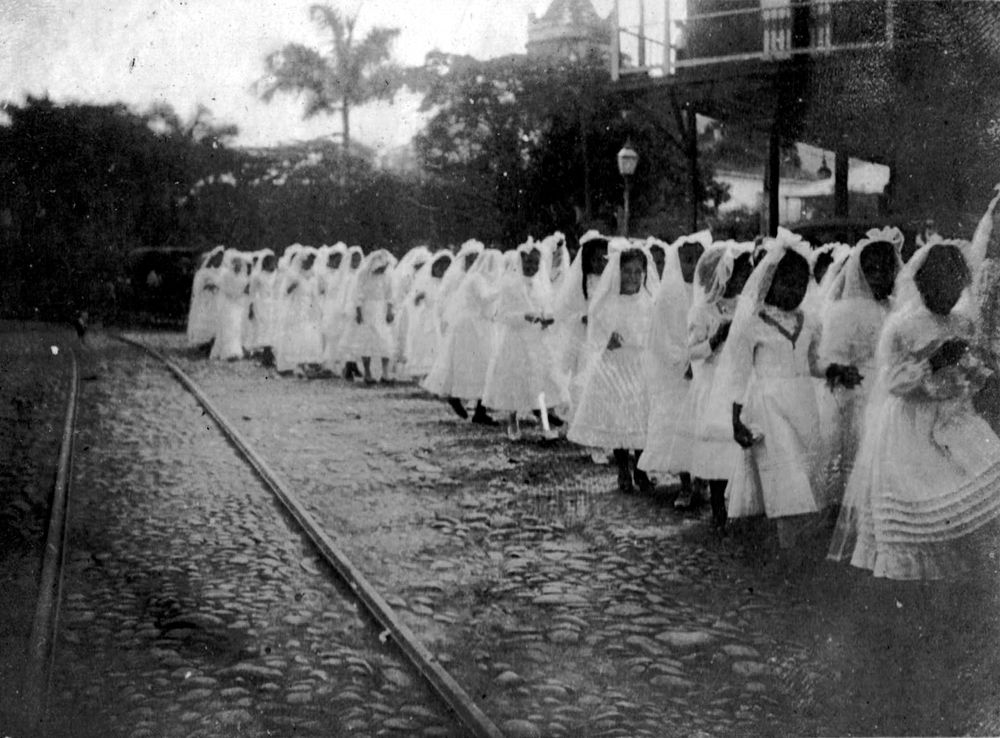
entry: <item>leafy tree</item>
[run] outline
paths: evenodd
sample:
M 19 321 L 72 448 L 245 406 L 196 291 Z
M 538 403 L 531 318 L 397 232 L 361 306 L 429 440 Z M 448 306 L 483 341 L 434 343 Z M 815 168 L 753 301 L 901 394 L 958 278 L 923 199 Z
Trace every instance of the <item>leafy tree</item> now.
M 679 223 L 689 189 L 685 152 L 687 148 L 683 112 L 664 120 L 653 111 L 634 108 L 623 115 L 622 102 L 608 92 L 606 67 L 599 59 L 556 65 L 516 55 L 484 61 L 436 52 L 427 56 L 424 67 L 411 75 L 411 84 L 424 92 L 423 109 L 437 111 L 415 142 L 423 164 L 432 179 L 448 181 L 466 190 L 482 213 L 484 230 L 474 234 L 484 239 L 513 243 L 532 233 L 536 235 L 558 228 L 571 233 L 597 219 L 613 223 L 624 185 L 617 170 L 616 153 L 629 137 L 642 154 L 632 190 L 637 214 L 657 215 L 666 210 L 677 213 Z M 698 198 L 706 203 L 723 201 L 725 191 L 711 182 L 706 165 Z
M 350 152 L 350 130 L 349 117 L 351 108 L 373 100 L 391 97 L 399 86 L 400 70 L 391 61 L 391 44 L 399 33 L 399 28 L 374 27 L 360 42 L 354 39 L 357 16 L 346 16 L 329 5 L 311 5 L 310 12 L 312 20 L 330 34 L 330 44 L 326 53 L 298 43 L 290 43 L 265 58 L 267 75 L 257 82 L 262 99 L 269 102 L 278 92 L 304 95 L 306 103 L 304 117 L 308 118 L 340 111 L 344 149 Z

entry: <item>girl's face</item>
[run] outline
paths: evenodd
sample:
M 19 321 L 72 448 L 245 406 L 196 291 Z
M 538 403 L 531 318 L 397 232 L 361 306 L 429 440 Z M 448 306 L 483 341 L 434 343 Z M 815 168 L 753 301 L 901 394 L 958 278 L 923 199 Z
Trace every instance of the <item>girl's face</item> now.
M 700 243 L 692 242 L 685 242 L 678 247 L 678 253 L 682 276 L 685 283 L 691 284 L 693 280 L 696 266 L 699 259 L 704 252 L 704 248 Z
M 413 266 L 413 271 L 415 275 L 426 263 L 425 261 L 424 261 L 418 261 L 420 262 L 415 262 Z
M 343 260 L 343 254 L 339 252 L 331 253 L 328 259 L 328 267 L 335 270 L 339 268 Z
M 525 277 L 532 277 L 536 275 L 539 269 L 540 263 L 540 252 L 536 249 L 532 249 L 520 253 L 522 273 Z
M 351 260 L 350 264 L 352 269 L 357 269 L 360 265 L 362 261 L 362 256 L 359 252 L 354 252 L 351 256 Z
M 383 264 L 373 269 L 372 274 L 379 275 L 385 273 L 388 265 L 387 264 Z
M 874 300 L 883 301 L 891 295 L 893 290 L 897 273 L 897 265 L 894 247 L 886 242 L 876 242 L 865 247 L 860 256 L 860 261 L 863 274 L 871 290 Z
M 554 249 L 552 256 L 552 269 L 554 274 L 562 265 L 562 247 L 558 247 Z
M 218 252 L 209 259 L 207 266 L 213 268 L 218 268 L 222 264 L 224 257 L 224 252 Z
M 833 256 L 828 252 L 823 252 L 817 257 L 813 267 L 813 277 L 816 283 L 819 284 L 833 262 Z
M 475 252 L 471 252 L 466 254 L 464 258 L 464 268 L 467 272 L 473 265 L 478 257 L 478 254 Z
M 440 279 L 447 270 L 451 263 L 451 259 L 446 257 L 442 257 L 433 262 L 431 270 L 431 276 L 436 279 Z
M 598 276 L 602 274 L 607 264 L 607 245 L 606 242 L 588 251 L 587 270 L 587 274 L 593 274 Z
M 802 256 L 793 252 L 787 252 L 778 265 L 771 286 L 765 299 L 765 303 L 785 311 L 792 311 L 799 307 L 806 294 L 810 277 L 810 271 L 808 263 Z
M 262 270 L 266 272 L 273 272 L 276 267 L 276 261 L 275 256 L 271 254 L 268 254 L 263 257 L 262 266 Z
M 232 272 L 238 276 L 243 271 L 244 265 L 243 261 L 240 259 L 233 259 L 231 266 Z
M 665 266 L 665 253 L 664 249 L 658 246 L 652 246 L 650 250 L 657 272 L 658 276 L 662 278 Z
M 734 261 L 732 273 L 723 294 L 723 298 L 733 298 L 740 294 L 746 282 L 753 271 L 752 258 L 750 253 L 741 253 Z
M 630 255 L 622 257 L 621 266 L 621 284 L 620 293 L 624 295 L 634 295 L 638 293 L 643 284 L 646 273 L 646 269 L 645 258 L 641 255 Z
M 933 247 L 926 260 L 915 276 L 915 282 L 924 303 L 931 312 L 944 316 L 949 314 L 957 303 L 970 280 L 968 268 L 960 251 L 955 246 L 938 246 Z
M 310 253 L 304 256 L 301 265 L 301 270 L 304 272 L 311 270 L 315 260 L 315 254 Z

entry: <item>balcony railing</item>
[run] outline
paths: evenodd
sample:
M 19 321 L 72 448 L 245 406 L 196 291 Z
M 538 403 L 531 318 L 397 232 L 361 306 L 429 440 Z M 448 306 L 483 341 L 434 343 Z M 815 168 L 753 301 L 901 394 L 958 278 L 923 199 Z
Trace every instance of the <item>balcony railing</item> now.
M 716 64 L 756 60 L 779 61 L 800 54 L 815 55 L 870 48 L 890 47 L 895 43 L 897 0 L 731 0 L 715 3 L 719 10 L 692 14 L 682 20 L 671 20 L 669 1 L 656 6 L 658 13 L 650 15 L 648 4 L 639 0 L 638 13 L 633 3 L 615 2 L 611 71 L 613 80 L 629 74 L 641 73 L 651 76 L 669 75 L 685 69 Z M 707 3 L 689 3 L 689 7 L 713 7 Z

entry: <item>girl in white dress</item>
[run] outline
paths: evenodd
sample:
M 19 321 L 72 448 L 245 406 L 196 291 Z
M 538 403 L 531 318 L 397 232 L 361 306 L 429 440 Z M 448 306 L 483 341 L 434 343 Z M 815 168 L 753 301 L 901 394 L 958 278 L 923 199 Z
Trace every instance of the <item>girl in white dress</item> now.
M 688 345 L 693 375 L 687 402 L 691 419 L 690 474 L 708 483 L 714 526 L 722 532 L 726 524 L 725 490 L 734 466 L 740 461 L 740 449 L 733 439 L 731 404 L 727 404 L 718 392 L 713 393 L 716 366 L 728 336 L 738 297 L 753 268 L 751 259 L 752 243 L 720 242 L 709 247 L 697 263 L 693 302 L 688 318 Z
M 679 412 L 685 405 L 691 377 L 687 337 L 687 316 L 692 303 L 694 271 L 698 260 L 712 240 L 710 231 L 702 231 L 679 239 L 666 248 L 664 272 L 656 298 L 647 346 L 650 399 L 649 423 L 644 451 L 639 461 L 639 468 L 647 472 L 662 472 L 678 474 L 682 488 L 674 504 L 679 508 L 692 507 L 700 501 L 693 488 L 689 471 L 689 449 L 674 443 L 679 431 L 692 423 L 692 419 Z
M 246 269 L 247 261 L 239 251 L 227 250 L 224 259 L 217 297 L 217 327 L 216 338 L 210 353 L 209 359 L 231 361 L 243 358 L 243 346 L 242 341 L 244 317 L 248 311 L 247 292 L 249 281 Z
M 505 256 L 505 274 L 501 281 L 494 318 L 500 326 L 496 348 L 487 371 L 483 400 L 486 407 L 508 413 L 508 437 L 513 441 L 521 438 L 518 414 L 532 412 L 543 394 L 545 402 L 550 408 L 568 400 L 565 388 L 556 384 L 552 380 L 542 334 L 554 324 L 553 303 L 548 275 L 541 270 L 541 254 L 537 244 L 529 241 Z
M 293 373 L 304 377 L 308 371 L 322 362 L 322 337 L 320 331 L 320 310 L 317 280 L 313 268 L 316 257 L 316 249 L 304 247 L 291 258 L 283 288 L 284 307 L 276 354 L 276 366 L 279 372 Z
M 780 547 L 790 548 L 823 505 L 821 494 L 823 469 L 814 376 L 823 376 L 816 355 L 819 342 L 819 328 L 813 317 L 801 309 L 811 279 L 807 245 L 788 234 L 764 241 L 765 256 L 757 266 L 742 293 L 716 375 L 721 400 L 732 409 L 733 439 L 747 451 L 732 474 L 728 490 L 728 517 L 733 518 L 764 514 L 777 520 Z
M 353 295 L 364 257 L 362 248 L 356 245 L 348 248 L 344 261 L 339 271 L 345 271 L 338 283 L 337 293 L 334 297 L 335 301 L 336 316 L 330 336 L 331 354 L 325 358 L 330 368 L 343 366 L 343 377 L 350 382 L 363 375 L 357 363 L 359 357 L 345 352 L 343 338 L 347 328 L 356 317 L 356 312 L 352 306 Z
M 902 233 L 893 227 L 884 230 L 872 229 L 849 254 L 822 313 L 822 338 L 819 348 L 820 364 L 826 368 L 825 398 L 821 398 L 821 422 L 830 424 L 822 429 L 828 445 L 826 449 L 826 504 L 839 505 L 854 461 L 863 427 L 864 412 L 875 377 L 875 353 L 883 325 L 890 311 L 892 293 L 901 262 L 899 254 L 903 241 Z M 834 412 L 824 417 L 823 405 L 829 401 Z M 856 367 L 857 376 L 847 368 Z
M 556 326 L 560 328 L 562 345 L 560 353 L 561 368 L 567 377 L 570 411 L 567 418 L 571 422 L 579 403 L 582 373 L 587 363 L 587 321 L 588 307 L 607 262 L 608 254 L 608 239 L 595 230 L 590 230 L 580 238 L 580 247 L 556 296 L 555 309 Z
M 343 339 L 343 351 L 344 355 L 361 357 L 365 385 L 376 383 L 371 371 L 372 358 L 378 358 L 381 365 L 380 380 L 388 382 L 389 362 L 395 350 L 391 326 L 394 318 L 391 296 L 391 271 L 396 259 L 387 251 L 380 248 L 366 257 L 358 275 L 351 299 L 354 314 L 353 319 L 346 327 Z
M 250 294 L 252 309 L 254 314 L 253 329 L 249 348 L 251 352 L 262 354 L 265 365 L 271 365 L 274 359 L 273 350 L 276 341 L 278 291 L 276 267 L 277 263 L 274 253 L 269 249 L 265 249 L 251 276 L 250 285 Z
M 225 250 L 224 246 L 215 246 L 206 256 L 201 266 L 194 275 L 186 334 L 188 347 L 200 347 L 210 343 L 216 336 L 216 299 L 221 268 Z
M 430 249 L 425 246 L 418 246 L 409 250 L 398 262 L 392 271 L 392 302 L 396 309 L 393 330 L 395 346 L 393 376 L 399 376 L 402 372 L 405 361 L 405 348 L 409 322 L 410 304 L 407 299 L 417 274 L 432 257 Z
M 441 347 L 431 371 L 421 385 L 428 391 L 446 399 L 460 417 L 469 417 L 463 403 L 476 401 L 472 422 L 485 425 L 496 425 L 481 402 L 485 385 L 486 375 L 496 342 L 496 326 L 492 319 L 497 293 L 496 284 L 502 273 L 504 256 L 497 249 L 487 249 L 479 255 L 446 307 L 442 322 L 446 327 Z
M 591 359 L 585 371 L 579 407 L 573 418 L 567 436 L 573 442 L 593 447 L 612 448 L 618 469 L 618 487 L 624 494 L 634 491 L 633 480 L 645 493 L 652 490 L 650 479 L 641 469 L 633 469 L 632 453 L 638 459 L 646 440 L 649 404 L 647 368 L 645 364 L 645 345 L 649 332 L 654 300 L 650 284 L 650 272 L 655 270 L 647 253 L 622 237 L 610 240 L 608 266 L 604 271 L 588 312 L 588 338 Z
M 872 390 L 860 449 L 849 481 L 829 556 L 872 571 L 875 576 L 904 580 L 949 579 L 988 565 L 986 553 L 994 553 L 1000 504 L 1000 440 L 972 407 L 971 398 L 986 376 L 973 348 L 974 325 L 962 308 L 969 305 L 970 270 L 960 246 L 935 239 L 918 250 L 899 274 L 895 307 L 885 324 L 876 355 L 877 379 Z
M 442 280 L 451 265 L 454 258 L 451 252 L 442 250 L 426 263 L 416 277 L 408 301 L 409 314 L 405 353 L 405 372 L 411 379 L 421 379 L 427 375 L 432 368 L 441 338 L 439 316 L 437 310 L 438 301 L 441 295 Z
M 323 350 L 323 366 L 329 373 L 338 374 L 341 370 L 337 348 L 342 332 L 343 289 L 349 270 L 347 263 L 347 247 L 345 243 L 339 242 L 328 248 L 324 254 L 320 256 L 319 288 L 320 308 L 320 320 Z
M 549 277 L 550 291 L 556 300 L 561 293 L 568 278 L 571 265 L 565 235 L 561 232 L 557 231 L 540 242 L 542 268 Z M 565 324 L 557 318 L 556 322 L 543 335 L 543 345 L 547 354 L 548 369 L 553 383 L 566 387 L 567 397 L 569 386 L 569 374 L 563 367 L 562 354 L 565 343 Z M 564 426 L 564 420 L 554 411 L 550 411 L 548 420 L 552 427 L 559 428 Z M 568 414 L 569 408 L 568 404 L 558 408 L 562 415 Z M 541 420 L 541 408 L 536 408 L 533 414 Z

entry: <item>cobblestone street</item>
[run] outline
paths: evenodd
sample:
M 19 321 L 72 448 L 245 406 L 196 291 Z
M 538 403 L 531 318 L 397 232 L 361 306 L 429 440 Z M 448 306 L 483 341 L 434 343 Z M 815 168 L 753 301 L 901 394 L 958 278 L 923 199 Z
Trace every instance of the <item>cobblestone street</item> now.
M 921 596 L 810 557 L 798 565 L 777 559 L 766 524 L 737 526 L 730 538 L 714 538 L 702 516 L 676 513 L 663 497 L 621 496 L 611 468 L 596 466 L 571 443 L 542 443 L 529 427 L 524 441 L 511 443 L 501 431 L 458 422 L 447 407 L 411 386 L 367 388 L 341 381 L 288 379 L 248 362 L 212 364 L 188 352 L 172 333 L 137 336 L 168 353 L 217 403 L 479 705 L 510 736 L 653 736 L 887 733 L 913 719 L 926 734 L 997 731 L 995 617 L 952 603 L 948 630 L 922 630 L 931 616 L 908 619 Z M 132 349 L 96 335 L 85 352 L 69 560 L 54 696 L 56 727 L 68 735 L 461 735 L 452 719 L 335 585 L 312 551 L 206 416 L 161 365 Z M 925 642 L 928 652 L 877 654 L 885 645 Z M 885 640 L 886 631 L 906 622 L 908 640 Z M 929 688 L 900 692 L 900 681 L 919 682 L 922 673 Z M 42 459 L 52 446 L 38 439 L 35 456 Z M 24 477 L 23 465 L 9 464 L 6 475 Z M 59 379 L 45 376 L 47 398 Z

